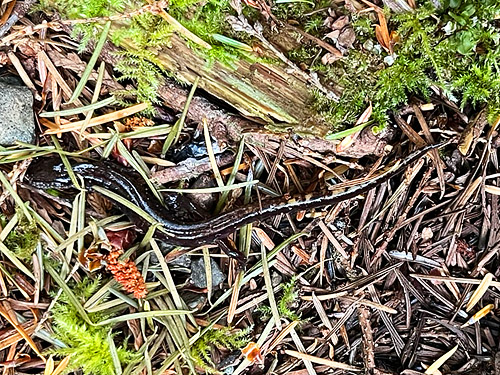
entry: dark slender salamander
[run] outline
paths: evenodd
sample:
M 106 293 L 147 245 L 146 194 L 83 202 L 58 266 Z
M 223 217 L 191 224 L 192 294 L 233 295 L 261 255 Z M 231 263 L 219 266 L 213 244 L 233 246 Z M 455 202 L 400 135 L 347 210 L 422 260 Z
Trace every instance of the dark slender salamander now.
M 168 218 L 172 216 L 148 190 L 144 183 L 132 174 L 127 176 L 127 169 L 108 162 L 80 162 L 72 164 L 73 171 L 84 179 L 86 188 L 91 191 L 94 186 L 102 187 L 125 198 L 140 208 L 163 226 L 164 231 L 156 231 L 157 235 L 166 242 L 175 245 L 190 247 L 210 244 L 222 239 L 244 225 L 280 214 L 291 213 L 335 204 L 355 197 L 370 190 L 403 171 L 410 164 L 425 155 L 428 151 L 442 147 L 445 143 L 427 146 L 410 154 L 405 158 L 396 162 L 385 169 L 367 182 L 337 191 L 329 195 L 317 193 L 292 199 L 276 198 L 263 202 L 262 210 L 259 205 L 254 204 L 239 208 L 221 215 L 201 222 L 185 224 L 173 222 Z M 43 189 L 53 188 L 62 190 L 74 187 L 64 166 L 60 159 L 45 159 L 33 164 L 26 175 L 26 181 L 36 188 Z M 117 202 L 114 202 L 134 221 L 141 230 L 146 230 L 150 224 L 144 218 Z

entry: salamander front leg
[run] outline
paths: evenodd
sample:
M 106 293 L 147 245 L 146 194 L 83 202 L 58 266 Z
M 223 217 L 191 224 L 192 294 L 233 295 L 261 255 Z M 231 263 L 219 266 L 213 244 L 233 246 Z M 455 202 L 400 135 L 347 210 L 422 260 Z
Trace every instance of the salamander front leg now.
M 225 254 L 229 257 L 236 260 L 242 268 L 245 267 L 246 263 L 246 257 L 241 251 L 237 250 L 233 242 L 231 241 L 226 237 L 224 238 L 218 239 L 215 241 L 216 243 Z

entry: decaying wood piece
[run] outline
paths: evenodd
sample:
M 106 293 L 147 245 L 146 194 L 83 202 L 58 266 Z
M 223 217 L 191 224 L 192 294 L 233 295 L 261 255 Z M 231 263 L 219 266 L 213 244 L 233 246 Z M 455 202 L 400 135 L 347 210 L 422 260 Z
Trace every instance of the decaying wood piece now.
M 211 133 L 219 142 L 226 142 L 230 144 L 238 142 L 244 134 L 246 142 L 258 145 L 266 149 L 277 150 L 284 138 L 288 138 L 286 145 L 306 154 L 312 150 L 319 153 L 334 153 L 336 141 L 330 141 L 318 136 L 295 136 L 297 132 L 302 133 L 300 124 L 291 125 L 280 133 L 267 130 L 261 125 L 254 121 L 240 117 L 220 108 L 202 96 L 195 95 L 191 102 L 187 116 L 191 121 L 201 122 L 203 118 L 207 118 Z M 370 128 L 365 128 L 355 142 L 349 148 L 338 155 L 342 156 L 359 158 L 368 155 L 381 155 L 392 132 L 389 128 L 384 134 L 374 135 Z M 165 84 L 160 87 L 158 94 L 164 100 L 165 105 L 177 111 L 183 111 L 189 90 L 168 79 Z
M 171 47 L 157 51 L 157 57 L 163 68 L 175 76 L 177 80 L 191 84 L 200 76 L 199 87 L 234 107 L 244 116 L 259 118 L 267 122 L 294 124 L 307 124 L 311 127 L 311 131 L 320 135 L 326 130 L 325 125 L 318 127 L 323 121 L 312 109 L 313 97 L 306 82 L 298 77 L 288 74 L 285 67 L 279 64 L 250 63 L 244 60 L 240 60 L 234 63 L 234 69 L 217 62 L 210 66 L 201 55 L 189 47 L 183 39 L 174 34 L 171 38 Z M 133 45 L 128 45 L 125 41 L 124 45 L 133 50 Z

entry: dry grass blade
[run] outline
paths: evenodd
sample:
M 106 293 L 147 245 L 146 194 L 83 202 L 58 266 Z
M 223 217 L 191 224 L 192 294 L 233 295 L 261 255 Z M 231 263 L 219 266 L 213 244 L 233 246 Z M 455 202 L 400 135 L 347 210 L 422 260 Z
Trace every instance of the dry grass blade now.
M 151 104 L 145 103 L 141 103 L 110 113 L 92 118 L 88 123 L 88 127 L 105 124 L 106 123 L 116 121 L 142 111 L 146 110 Z M 40 122 L 49 127 L 49 130 L 45 131 L 45 134 L 59 134 L 72 131 L 79 131 L 84 124 L 85 126 L 85 120 L 78 121 L 74 122 L 70 122 L 66 124 L 61 125 L 60 127 L 53 123 L 49 121 L 45 120 Z
M 466 312 L 469 312 L 481 299 L 487 291 L 490 286 L 493 279 L 493 274 L 489 273 L 487 273 L 481 282 L 478 287 L 472 295 L 466 306 Z
M 488 123 L 487 117 L 487 113 L 486 109 L 482 109 L 471 121 L 469 121 L 465 129 L 462 133 L 460 139 L 458 147 L 459 152 L 464 156 L 467 156 L 472 151 L 480 136 L 484 128 Z
M 65 356 L 59 363 L 57 367 L 50 372 L 47 371 L 48 365 L 47 363 L 46 369 L 44 375 L 59 375 L 64 372 L 68 365 L 71 358 L 71 356 Z M 47 362 L 52 361 L 53 364 L 53 362 L 52 355 Z M 53 365 L 52 363 L 52 367 L 53 369 Z
M 330 330 L 334 329 L 320 300 L 316 297 L 315 293 L 313 293 L 311 297 L 312 297 L 313 304 L 323 324 L 326 327 Z
M 20 77 L 25 84 L 34 94 L 36 100 L 41 101 L 42 99 L 38 92 L 38 91 L 32 81 L 29 77 L 22 64 L 18 57 L 11 51 L 10 50 L 7 54 L 14 67 L 15 67 Z M 11 4 L 15 4 L 15 1 L 12 1 Z
M 234 189 L 242 188 L 255 185 L 259 183 L 259 180 L 254 180 L 235 184 L 209 188 L 195 188 L 179 189 L 171 188 L 165 189 L 161 189 L 158 191 L 175 193 L 194 194 L 201 194 L 226 193 Z
M 111 22 L 109 20 L 104 26 L 100 36 L 99 40 L 96 45 L 95 49 L 86 67 L 79 82 L 72 95 L 68 103 L 74 102 L 80 95 L 88 80 L 96 62 L 101 52 L 108 35 L 111 26 Z
M 307 351 L 306 350 L 302 342 L 302 341 L 297 333 L 294 329 L 290 329 L 290 334 L 294 343 L 299 351 L 299 353 L 304 353 Z M 301 359 L 305 366 L 309 375 L 317 375 L 316 371 L 315 370 L 311 361 L 305 358 L 301 358 Z
M 54 362 L 52 354 L 47 361 L 45 367 L 44 371 L 44 375 L 50 375 L 53 373 L 54 367 Z
M 210 255 L 209 250 L 207 246 L 203 246 L 202 248 L 202 252 L 205 272 L 207 291 L 207 298 L 210 303 L 211 299 L 213 287 L 212 267 Z
M 224 182 L 220 173 L 215 156 L 213 149 L 210 135 L 208 126 L 208 122 L 206 118 L 203 118 L 203 126 L 205 142 L 207 148 L 207 152 L 212 168 L 216 181 L 219 187 L 224 187 Z
M 264 352 L 263 353 L 264 357 L 266 353 L 270 353 L 276 346 L 280 344 L 285 337 L 296 327 L 299 322 L 300 321 L 292 321 L 284 328 L 283 329 L 270 343 L 268 347 L 266 347 Z
M 376 37 L 380 44 L 388 53 L 392 54 L 391 37 L 390 37 L 385 16 L 383 12 L 377 12 L 377 14 L 379 21 L 379 25 L 375 26 Z
M 57 83 L 62 90 L 63 96 L 67 99 L 71 98 L 72 93 L 71 89 L 66 82 L 66 81 L 61 75 L 57 69 L 44 50 L 38 52 L 37 57 L 39 61 L 43 61 L 50 73 L 52 77 Z M 80 100 L 76 99 L 74 103 L 79 106 L 83 106 Z M 52 134 L 57 134 L 57 132 L 56 132 Z
M 228 314 L 227 318 L 228 324 L 231 324 L 234 319 L 239 299 L 239 294 L 242 283 L 243 277 L 244 277 L 244 273 L 245 272 L 241 271 L 236 275 L 235 281 L 234 281 L 232 290 L 231 297 L 228 309 Z
M 350 292 L 346 291 L 341 291 L 341 292 L 325 294 L 324 295 L 320 295 L 302 296 L 300 297 L 305 301 L 312 301 L 316 300 L 318 301 L 322 301 L 339 298 L 340 297 L 345 296 Z
M 361 368 L 334 361 L 322 358 L 292 350 L 285 350 L 285 353 L 293 357 L 300 359 L 305 360 L 327 366 L 334 369 L 339 369 L 349 371 L 357 372 L 361 372 L 364 370 Z
M 281 251 L 292 243 L 299 238 L 307 234 L 301 232 L 291 236 L 284 241 L 267 254 L 267 258 L 268 262 L 275 257 Z M 249 274 L 253 272 L 262 267 L 262 261 L 258 261 L 249 271 L 248 269 L 247 274 Z
M 492 185 L 485 185 L 484 188 L 486 192 L 495 195 L 500 196 L 500 187 L 499 187 Z
M 327 237 L 334 247 L 336 251 L 338 251 L 344 259 L 348 259 L 349 257 L 342 246 L 338 241 L 330 230 L 323 221 L 324 220 L 320 220 L 318 224 L 323 232 Z
M 471 284 L 479 284 L 483 281 L 481 280 L 469 278 L 451 277 L 439 276 L 419 274 L 410 274 L 410 276 L 416 278 L 429 280 L 434 281 L 439 281 L 460 283 Z M 500 282 L 496 281 L 491 281 L 490 285 L 500 289 Z
M 492 304 L 488 304 L 479 311 L 472 316 L 468 321 L 461 326 L 461 328 L 463 328 L 476 323 L 484 317 L 494 309 L 494 305 Z
M 71 356 L 66 356 L 58 365 L 55 369 L 51 375 L 58 375 L 64 372 L 69 363 Z
M 31 337 L 25 330 L 22 326 L 12 319 L 9 313 L 5 307 L 5 301 L 4 304 L 0 306 L 0 315 L 10 323 L 16 330 L 27 342 L 33 350 L 43 361 L 44 362 L 46 362 L 46 358 L 43 355 L 39 350 L 38 347 Z
M 430 375 L 436 374 L 440 374 L 439 369 L 456 351 L 458 348 L 458 344 L 450 350 L 439 358 L 430 366 L 426 369 L 425 374 Z
M 0 350 L 3 350 L 22 340 L 24 337 L 15 329 L 7 331 L 0 337 Z M 36 326 L 36 322 L 30 320 L 30 321 L 23 323 L 22 326 L 27 335 L 32 335 L 35 331 Z
M 276 297 L 275 299 L 270 271 L 268 263 L 266 251 L 266 247 L 261 243 L 261 256 L 263 273 L 266 289 L 267 297 L 268 295 L 269 304 L 274 321 L 278 330 L 281 330 L 280 316 L 276 302 Z

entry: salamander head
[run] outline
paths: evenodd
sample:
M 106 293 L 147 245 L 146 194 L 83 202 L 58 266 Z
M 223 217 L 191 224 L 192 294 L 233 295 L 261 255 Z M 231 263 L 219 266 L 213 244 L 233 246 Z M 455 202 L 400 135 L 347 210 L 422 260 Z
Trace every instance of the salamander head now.
M 31 164 L 24 178 L 24 182 L 38 189 L 48 189 L 50 188 L 62 190 L 70 189 L 74 188 L 74 186 L 65 167 L 60 158 L 40 158 L 40 159 Z M 72 164 L 73 171 L 78 174 L 92 171 L 86 170 L 85 166 L 91 166 L 91 164 L 84 163 Z

